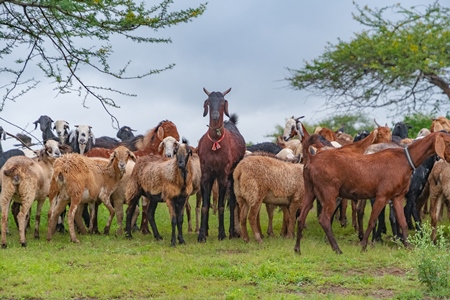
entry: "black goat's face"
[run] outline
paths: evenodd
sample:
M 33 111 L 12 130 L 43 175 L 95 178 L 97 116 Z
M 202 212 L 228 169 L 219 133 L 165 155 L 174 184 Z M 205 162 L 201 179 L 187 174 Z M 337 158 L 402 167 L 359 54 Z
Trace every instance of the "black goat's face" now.
M 51 125 L 53 121 L 51 118 L 45 115 L 41 115 L 39 119 L 32 123 L 35 125 L 35 129 L 36 129 L 38 124 L 40 125 L 40 130 L 44 132 L 45 131 L 49 128 L 51 129 Z
M 210 120 L 216 123 L 222 119 L 224 114 L 229 117 L 228 106 L 228 101 L 224 97 L 231 89 L 231 88 L 223 93 L 217 92 L 209 92 L 204 88 L 205 93 L 209 96 L 207 100 L 205 100 L 204 105 L 204 111 L 203 116 L 205 117 L 208 113 L 208 109 L 209 107 Z
M 185 170 L 189 159 L 189 156 L 193 154 L 190 148 L 186 143 L 181 143 L 183 144 L 178 144 L 175 148 L 174 152 L 175 158 L 177 161 L 178 168 L 182 170 Z
M 123 141 L 129 140 L 133 138 L 134 138 L 134 136 L 133 132 L 134 130 L 127 126 L 124 126 L 120 128 L 116 135 L 117 137 Z

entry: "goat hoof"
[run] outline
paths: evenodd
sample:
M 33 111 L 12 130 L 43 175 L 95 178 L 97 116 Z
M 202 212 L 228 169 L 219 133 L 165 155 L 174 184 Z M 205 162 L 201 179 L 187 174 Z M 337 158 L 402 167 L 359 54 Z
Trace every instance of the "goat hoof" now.
M 141 233 L 145 235 L 150 234 L 150 232 L 149 228 L 143 227 L 141 229 Z
M 105 227 L 104 231 L 104 235 L 109 235 L 109 230 L 110 232 L 109 227 L 107 230 Z
M 1 245 L 2 249 L 6 249 L 7 248 L 7 244 L 3 244 Z
M 36 239 L 40 239 L 40 236 L 39 235 L 35 235 L 34 238 Z
M 133 232 L 138 232 L 139 230 L 139 228 L 136 224 L 132 229 Z
M 155 239 L 158 241 L 163 240 L 163 237 L 161 236 L 155 236 Z
M 22 248 L 23 247 L 27 247 L 27 243 L 25 242 L 23 243 L 21 243 Z
M 179 239 L 179 244 L 186 244 L 185 240 L 183 239 Z
M 73 239 L 75 240 L 70 240 L 74 243 L 80 244 L 79 243 L 81 242 L 77 239 Z

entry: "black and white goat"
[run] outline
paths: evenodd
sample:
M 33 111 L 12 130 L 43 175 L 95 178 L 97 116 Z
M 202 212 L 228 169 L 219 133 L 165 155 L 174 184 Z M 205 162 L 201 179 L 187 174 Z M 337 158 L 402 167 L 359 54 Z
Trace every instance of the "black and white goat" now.
M 95 137 L 92 131 L 92 126 L 86 125 L 74 125 L 75 129 L 69 133 L 69 144 L 72 148 L 73 152 L 83 154 L 93 148 L 96 141 Z

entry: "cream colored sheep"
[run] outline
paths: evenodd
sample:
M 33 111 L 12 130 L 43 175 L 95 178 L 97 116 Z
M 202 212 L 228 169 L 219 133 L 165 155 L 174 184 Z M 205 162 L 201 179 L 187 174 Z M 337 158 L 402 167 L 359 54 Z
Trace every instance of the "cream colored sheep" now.
M 85 233 L 86 229 L 81 219 L 81 215 L 82 209 L 76 210 L 80 204 L 93 203 L 99 199 L 104 203 L 110 212 L 110 216 L 106 226 L 109 227 L 114 216 L 115 212 L 110 201 L 110 197 L 113 192 L 126 171 L 126 167 L 128 159 L 136 160 L 135 155 L 127 148 L 123 146 L 118 146 L 112 153 L 109 160 L 100 158 L 91 158 L 77 154 L 69 154 L 65 155 L 55 162 L 53 175 L 49 194 L 49 198 L 52 203 L 52 209 L 51 216 L 48 227 L 47 240 L 51 240 L 56 228 L 56 219 L 70 202 L 70 208 L 68 214 L 69 231 L 72 242 L 80 243 L 75 234 L 74 220 L 76 219 L 77 225 L 81 233 Z M 92 213 L 91 220 L 90 230 L 92 230 Z
M 171 245 L 175 247 L 176 241 L 175 231 L 178 230 L 178 240 L 180 244 L 185 243 L 182 233 L 183 213 L 186 202 L 193 191 L 193 182 L 192 151 L 186 142 L 178 144 L 175 149 L 175 158 L 167 158 L 154 155 L 143 156 L 138 159 L 134 168 L 127 186 L 126 194 L 126 202 L 130 205 L 127 212 L 126 229 L 127 237 L 131 238 L 131 220 L 132 214 L 139 201 L 140 197 L 144 195 L 148 197 L 150 201 L 149 210 L 149 220 L 153 233 L 154 237 L 158 240 L 162 239 L 156 226 L 154 216 L 157 205 L 162 199 L 168 206 L 172 227 Z
M 44 148 L 40 150 L 37 157 L 32 159 L 25 156 L 16 156 L 8 159 L 2 169 L 1 176 L 2 185 L 0 199 L 2 211 L 2 248 L 7 248 L 6 239 L 8 214 L 11 201 L 22 204 L 20 211 L 17 216 L 19 229 L 20 242 L 24 248 L 26 244 L 25 230 L 31 206 L 35 200 L 38 202 L 36 216 L 34 237 L 39 239 L 39 230 L 41 209 L 49 193 L 50 180 L 53 173 L 53 164 L 57 157 L 60 157 L 61 153 L 57 142 L 53 140 L 48 140 Z
M 304 194 L 303 169 L 303 164 L 285 162 L 274 157 L 254 155 L 246 157 L 238 164 L 233 174 L 235 195 L 240 209 L 240 218 L 242 237 L 248 243 L 249 238 L 246 226 L 247 218 L 248 218 L 256 240 L 261 243 L 261 238 L 262 234 L 259 222 L 259 214 L 262 203 L 273 205 L 278 205 L 287 206 L 289 210 L 289 222 L 287 226 L 287 233 L 286 237 L 292 238 L 294 235 L 294 228 L 296 217 L 296 213 L 302 203 Z

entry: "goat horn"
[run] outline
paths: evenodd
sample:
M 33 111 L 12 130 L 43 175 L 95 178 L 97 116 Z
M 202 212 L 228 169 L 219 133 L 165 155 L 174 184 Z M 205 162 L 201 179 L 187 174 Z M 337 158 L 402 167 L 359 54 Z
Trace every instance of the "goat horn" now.
M 374 119 L 375 124 L 379 127 L 383 127 L 377 123 L 376 119 Z
M 223 96 L 224 96 L 230 92 L 231 91 L 231 87 L 228 89 L 224 92 L 223 91 Z
M 300 119 L 304 118 L 304 116 L 300 116 L 302 117 L 295 118 L 295 121 L 299 121 Z
M 206 88 L 203 88 L 204 91 L 209 97 L 210 93 L 207 89 L 206 91 Z

